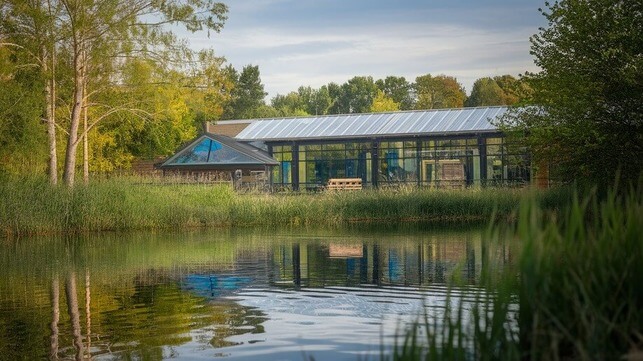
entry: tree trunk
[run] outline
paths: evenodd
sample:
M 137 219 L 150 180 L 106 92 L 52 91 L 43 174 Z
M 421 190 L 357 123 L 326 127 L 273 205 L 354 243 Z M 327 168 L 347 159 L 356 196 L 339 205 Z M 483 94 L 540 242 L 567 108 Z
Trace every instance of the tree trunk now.
M 59 304 L 59 282 L 57 276 L 53 276 L 51 290 L 52 319 L 50 326 L 51 333 L 50 340 L 50 349 L 49 356 L 50 360 L 58 360 L 58 340 L 59 334 L 58 325 L 60 317 Z
M 83 43 L 84 42 L 80 41 L 75 44 L 74 55 L 74 103 L 72 109 L 66 153 L 64 173 L 64 182 L 69 187 L 73 187 L 75 178 L 76 158 L 78 142 L 78 133 L 81 114 L 83 106 L 83 100 L 85 80 L 85 76 L 86 56 Z
M 88 123 L 88 100 L 84 97 L 83 118 L 83 177 L 83 181 L 86 186 L 89 182 L 89 167 L 88 136 L 88 129 L 87 131 Z M 83 88 L 86 89 L 86 86 Z
M 78 301 L 76 287 L 76 276 L 72 270 L 66 281 L 66 292 L 68 312 L 70 318 L 72 331 L 74 348 L 76 349 L 76 355 L 75 359 L 78 361 L 83 361 L 83 346 L 80 322 L 80 316 L 78 308 Z
M 49 57 L 45 56 L 47 50 L 43 49 L 43 60 L 42 58 L 43 72 L 47 79 L 45 88 L 46 96 L 46 118 L 49 149 L 49 156 L 48 171 L 50 183 L 55 186 L 58 180 L 57 167 L 56 137 L 55 118 L 55 101 L 56 97 L 55 80 L 55 46 L 52 46 Z M 48 61 L 51 61 L 51 68 L 48 67 Z

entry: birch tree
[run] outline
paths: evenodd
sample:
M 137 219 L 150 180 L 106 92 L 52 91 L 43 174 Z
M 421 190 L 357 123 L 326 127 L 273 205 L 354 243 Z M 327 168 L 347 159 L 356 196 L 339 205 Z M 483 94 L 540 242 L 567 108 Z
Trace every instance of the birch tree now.
M 184 49 L 186 44 L 179 42 L 168 26 L 181 24 L 189 31 L 219 31 L 225 20 L 226 6 L 211 0 L 70 0 L 59 0 L 64 8 L 63 23 L 69 30 L 69 44 L 73 74 L 73 87 L 63 179 L 66 185 L 70 187 L 74 185 L 76 169 L 77 148 L 79 144 L 79 130 L 82 112 L 92 92 L 88 92 L 97 76 L 105 74 L 104 70 L 110 71 L 114 69 L 119 60 L 134 55 L 143 55 L 161 58 L 169 54 L 168 50 Z M 118 80 L 117 74 L 109 74 L 112 80 Z M 88 126 L 80 136 L 84 136 L 92 127 Z M 108 112 L 128 110 L 115 108 Z
M 60 4 L 55 0 L 1 0 L 0 5 L 0 46 L 6 47 L 26 55 L 27 62 L 21 66 L 32 66 L 39 69 L 39 76 L 44 84 L 44 99 L 43 120 L 47 124 L 48 146 L 49 151 L 48 172 L 51 185 L 58 182 L 57 164 L 56 125 L 56 45 L 62 36 L 57 19 L 60 12 Z

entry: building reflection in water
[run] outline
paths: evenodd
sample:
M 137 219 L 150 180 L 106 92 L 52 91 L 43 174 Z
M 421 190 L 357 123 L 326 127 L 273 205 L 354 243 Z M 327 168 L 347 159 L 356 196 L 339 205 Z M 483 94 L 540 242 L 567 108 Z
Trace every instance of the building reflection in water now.
M 424 286 L 434 284 L 444 284 L 454 278 L 468 285 L 476 285 L 483 267 L 500 267 L 511 260 L 511 254 L 508 248 L 501 247 L 493 252 L 501 254 L 494 255 L 493 264 L 488 264 L 490 258 L 482 255 L 489 253 L 488 246 L 483 245 L 479 237 L 465 240 L 423 240 L 401 244 L 390 242 L 340 242 L 301 242 L 279 246 L 272 256 L 272 263 L 276 270 L 270 273 L 269 281 L 271 285 L 282 287 L 310 287 L 375 285 Z

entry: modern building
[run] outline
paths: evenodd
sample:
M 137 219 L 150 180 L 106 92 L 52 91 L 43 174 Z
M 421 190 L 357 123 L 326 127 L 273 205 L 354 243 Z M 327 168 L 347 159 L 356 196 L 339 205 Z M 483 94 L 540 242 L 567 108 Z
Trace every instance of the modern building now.
M 522 185 L 530 182 L 530 159 L 525 150 L 512 145 L 493 122 L 507 112 L 508 107 L 480 107 L 470 108 L 317 116 L 274 119 L 260 119 L 221 121 L 207 127 L 208 134 L 227 135 L 244 146 L 262 150 L 276 162 L 274 166 L 265 162 L 271 168 L 270 181 L 274 188 L 287 188 L 295 190 L 312 190 L 325 186 L 330 178 L 360 178 L 364 187 L 384 187 L 404 185 L 451 188 L 492 185 Z M 175 164 L 182 157 L 178 154 L 166 162 L 164 166 Z

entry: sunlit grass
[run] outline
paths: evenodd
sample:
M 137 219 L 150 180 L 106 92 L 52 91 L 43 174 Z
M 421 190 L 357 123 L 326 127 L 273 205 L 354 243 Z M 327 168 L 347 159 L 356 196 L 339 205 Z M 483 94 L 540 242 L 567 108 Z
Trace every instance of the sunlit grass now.
M 485 222 L 493 215 L 508 218 L 516 211 L 521 197 L 534 191 L 523 189 L 433 190 L 424 189 L 370 190 L 349 192 L 293 193 L 268 194 L 262 193 L 237 193 L 227 184 L 212 185 L 167 183 L 148 184 L 136 179 L 120 178 L 96 181 L 87 186 L 79 185 L 71 189 L 62 186 L 52 187 L 42 178 L 5 179 L 0 186 L 0 232 L 5 235 L 23 235 L 101 231 L 155 229 L 183 229 L 199 227 L 298 226 L 334 226 L 356 223 L 394 224 L 412 222 Z M 568 193 L 564 192 L 537 193 L 538 199 L 545 203 L 562 204 Z

